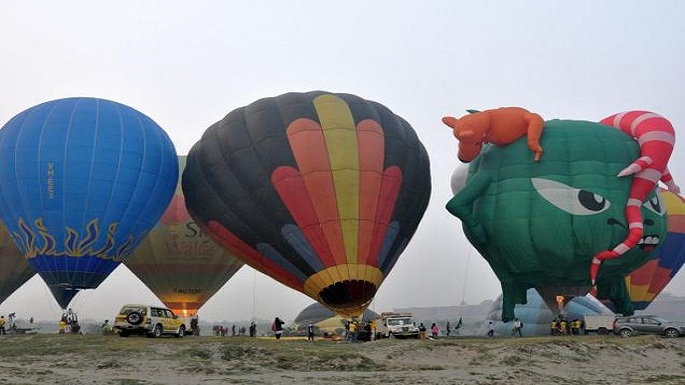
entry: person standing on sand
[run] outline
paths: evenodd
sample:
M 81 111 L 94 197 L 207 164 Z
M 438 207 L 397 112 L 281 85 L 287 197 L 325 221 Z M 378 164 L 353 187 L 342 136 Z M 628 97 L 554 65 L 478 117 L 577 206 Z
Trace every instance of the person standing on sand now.
M 357 341 L 356 340 L 357 332 L 357 325 L 355 321 L 351 321 L 350 323 L 349 321 L 348 341 L 353 342 Z
M 515 338 L 518 333 L 519 338 L 520 337 L 522 337 L 522 331 L 523 323 L 517 318 L 515 318 L 514 323 L 513 329 L 512 330 L 512 334 Z
M 308 330 L 308 341 L 314 341 L 314 326 L 313 324 L 309 324 L 308 327 L 307 332 Z
M 451 330 L 451 326 L 449 321 L 448 321 L 445 326 L 446 332 L 446 336 L 450 336 Z
M 487 336 L 488 338 L 492 338 L 494 335 L 495 328 L 494 323 L 493 321 L 489 321 L 488 326 Z
M 426 329 L 426 328 L 423 323 L 420 323 L 418 327 L 419 331 L 419 335 L 421 340 L 425 339 Z
M 439 332 L 439 328 L 436 323 L 432 323 L 430 330 L 431 330 L 431 334 L 433 339 L 437 339 Z
M 276 339 L 280 339 L 283 332 L 283 328 L 282 327 L 284 323 L 279 317 L 276 317 L 272 325 L 272 330 L 274 331 Z

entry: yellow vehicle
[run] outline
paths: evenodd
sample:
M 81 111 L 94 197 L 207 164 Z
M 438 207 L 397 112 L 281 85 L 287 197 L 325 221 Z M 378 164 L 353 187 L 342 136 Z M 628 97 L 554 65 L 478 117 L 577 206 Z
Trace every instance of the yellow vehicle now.
M 145 335 L 149 337 L 159 337 L 166 334 L 181 338 L 184 337 L 187 327 L 183 319 L 180 318 L 169 309 L 157 306 L 134 304 L 128 304 L 123 306 L 119 312 L 115 317 L 114 328 L 121 337 L 127 337 L 132 334 Z

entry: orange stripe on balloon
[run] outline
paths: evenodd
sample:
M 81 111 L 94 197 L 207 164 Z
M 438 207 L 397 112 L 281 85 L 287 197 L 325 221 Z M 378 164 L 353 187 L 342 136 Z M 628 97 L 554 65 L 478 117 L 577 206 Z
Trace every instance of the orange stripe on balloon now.
M 218 221 L 209 221 L 207 225 L 207 229 L 206 233 L 211 236 L 214 240 L 235 255 L 240 257 L 246 263 L 257 270 L 261 271 L 282 283 L 298 291 L 302 291 L 304 283 L 295 276 L 268 259 L 262 254 L 245 243 L 229 230 L 224 227 Z
M 376 215 L 378 210 L 379 196 L 382 180 L 383 161 L 385 152 L 383 130 L 377 122 L 370 120 L 363 120 L 357 126 L 357 132 L 359 152 L 360 180 L 360 190 L 359 217 L 360 217 L 358 243 L 358 263 L 364 264 L 375 259 L 370 258 L 371 249 L 376 223 Z
M 272 174 L 271 179 L 272 183 L 295 221 L 300 228 L 318 257 L 326 267 L 334 265 L 335 263 L 327 243 L 310 197 L 301 174 L 295 169 L 283 166 L 276 169 Z
M 296 161 L 299 172 L 301 174 L 321 229 L 328 245 L 327 252 L 331 254 L 333 261 L 338 264 L 346 263 L 346 259 L 341 227 L 340 226 L 334 183 L 322 128 L 317 122 L 304 118 L 293 121 L 287 128 L 287 136 Z
M 396 166 L 392 166 L 384 170 L 381 188 L 378 199 L 378 209 L 376 215 L 375 225 L 373 233 L 373 239 L 367 263 L 374 266 L 379 266 L 379 262 L 378 257 L 387 233 L 394 209 L 399 193 L 402 182 L 402 172 L 400 168 Z

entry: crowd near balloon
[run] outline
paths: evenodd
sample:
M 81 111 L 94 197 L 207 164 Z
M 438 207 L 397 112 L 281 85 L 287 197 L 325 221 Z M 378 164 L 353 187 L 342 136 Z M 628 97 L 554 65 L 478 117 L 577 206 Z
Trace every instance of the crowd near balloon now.
M 44 102 L 15 115 L 0 130 L 0 304 L 37 272 L 49 288 L 59 306 L 66 310 L 79 290 L 96 288 L 123 262 L 170 310 L 191 317 L 245 264 L 315 300 L 317 317 L 302 317 L 304 323 L 322 325 L 328 319 L 365 317 L 370 304 L 418 229 L 432 195 L 430 156 L 412 125 L 380 103 L 350 94 L 311 90 L 263 98 L 231 111 L 205 131 L 186 155 L 179 155 L 165 130 L 143 113 L 117 102 L 84 96 Z M 487 261 L 501 283 L 502 295 L 489 320 L 547 324 L 553 315 L 608 311 L 597 299 L 624 316 L 645 308 L 663 290 L 685 261 L 685 201 L 667 165 L 675 142 L 675 131 L 668 119 L 650 111 L 630 110 L 595 121 L 546 119 L 538 114 L 519 107 L 502 107 L 442 118 L 458 143 L 451 182 L 452 198 L 445 204 L 473 248 Z

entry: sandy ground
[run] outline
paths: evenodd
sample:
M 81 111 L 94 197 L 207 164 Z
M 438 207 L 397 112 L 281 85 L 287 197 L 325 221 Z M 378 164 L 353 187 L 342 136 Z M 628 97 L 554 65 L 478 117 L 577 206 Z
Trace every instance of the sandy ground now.
M 651 336 L 634 337 L 623 339 L 614 336 L 546 337 L 487 339 L 462 338 L 418 341 L 388 340 L 354 344 L 325 341 L 260 340 L 245 338 L 190 337 L 182 339 L 167 338 L 153 339 L 131 337 L 124 339 L 113 336 L 39 336 L 1 336 L 0 384 L 318 384 L 640 384 L 685 384 L 685 338 L 669 339 Z

